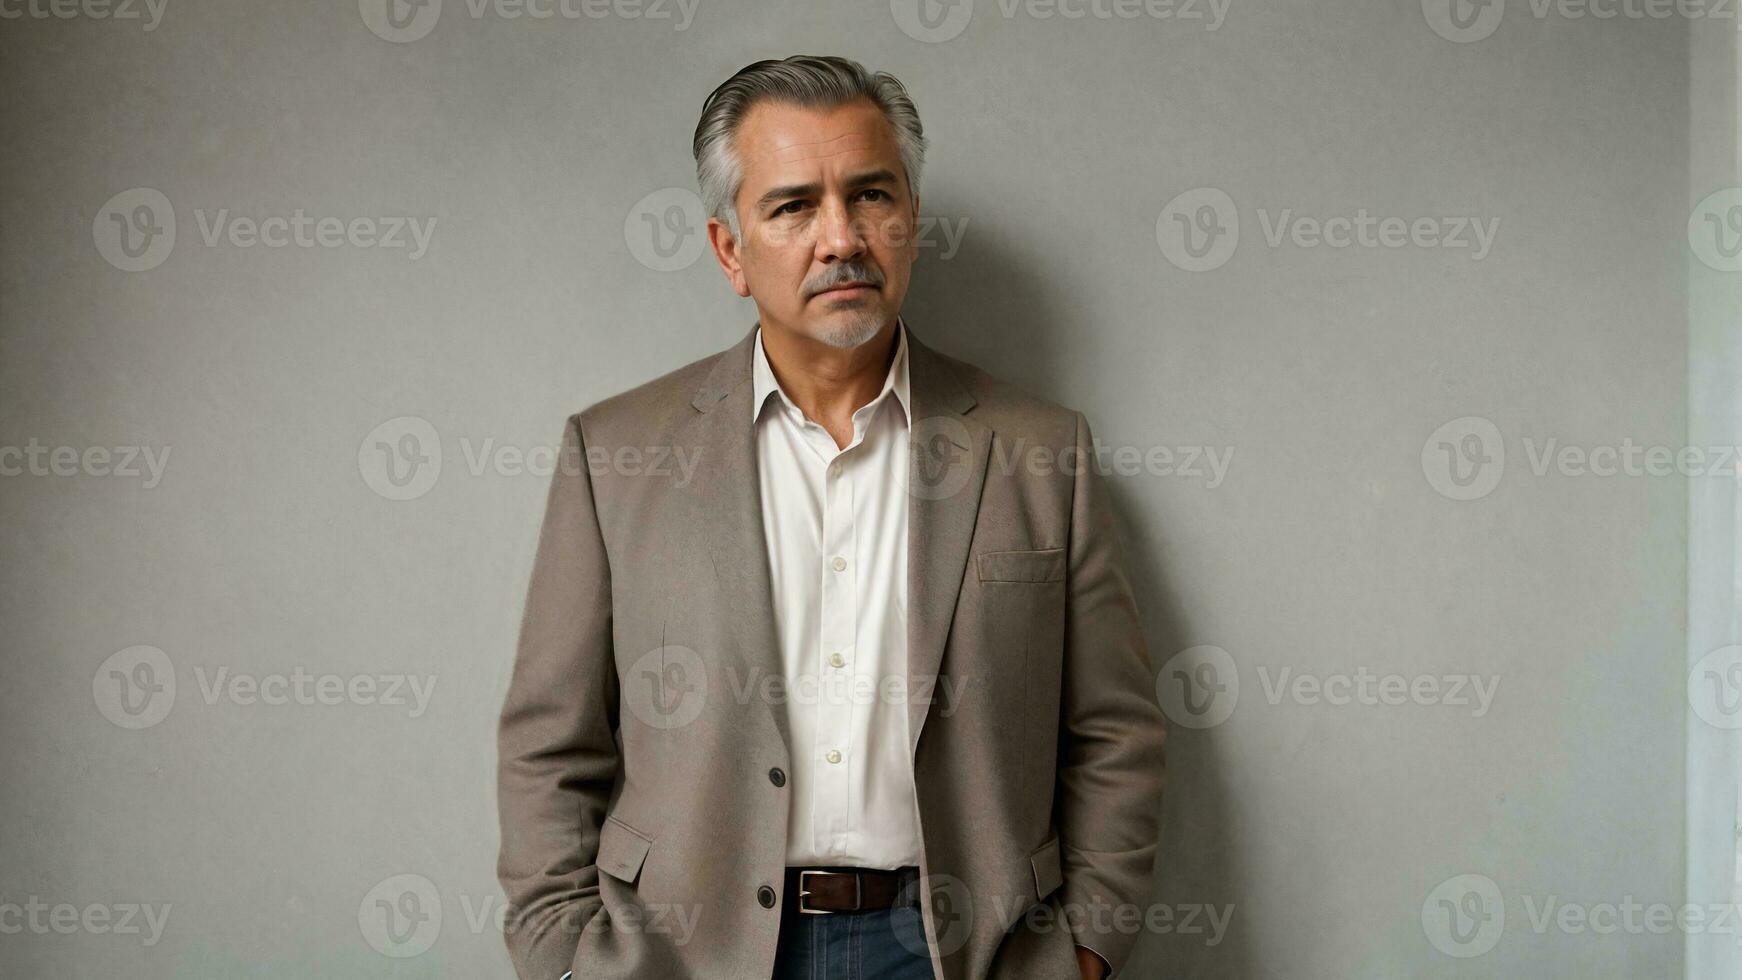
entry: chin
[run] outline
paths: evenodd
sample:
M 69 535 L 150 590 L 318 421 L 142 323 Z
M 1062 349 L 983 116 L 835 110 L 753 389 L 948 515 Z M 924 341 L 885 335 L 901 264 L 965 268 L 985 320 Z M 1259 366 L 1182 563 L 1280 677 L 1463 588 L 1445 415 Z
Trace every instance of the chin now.
M 855 311 L 849 314 L 830 318 L 830 322 L 824 322 L 814 336 L 819 341 L 833 347 L 847 349 L 859 346 L 873 339 L 882 329 L 885 318 L 880 312 L 875 313 Z

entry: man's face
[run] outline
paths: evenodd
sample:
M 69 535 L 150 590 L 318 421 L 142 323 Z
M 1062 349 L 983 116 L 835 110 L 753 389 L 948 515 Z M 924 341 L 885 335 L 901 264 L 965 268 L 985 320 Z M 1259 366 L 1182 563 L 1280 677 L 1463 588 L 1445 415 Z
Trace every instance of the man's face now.
M 743 169 L 743 180 L 735 200 L 742 238 L 734 242 L 725 223 L 710 218 L 709 237 L 720 263 L 739 295 L 754 298 L 763 324 L 785 328 L 834 347 L 851 348 L 869 340 L 900 311 L 918 249 L 914 237 L 919 202 L 910 194 L 893 127 L 868 98 L 831 109 L 810 109 L 766 100 L 753 107 L 740 125 L 735 144 Z M 869 286 L 844 290 L 830 288 L 858 282 Z

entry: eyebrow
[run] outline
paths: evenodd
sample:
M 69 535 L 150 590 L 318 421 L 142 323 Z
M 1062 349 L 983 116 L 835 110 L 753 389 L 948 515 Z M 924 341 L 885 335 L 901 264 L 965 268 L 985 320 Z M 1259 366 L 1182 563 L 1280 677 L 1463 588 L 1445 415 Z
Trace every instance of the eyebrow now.
M 760 212 L 774 202 L 789 198 L 813 196 L 821 192 L 821 185 L 814 183 L 788 185 L 772 188 L 759 197 L 756 203 L 756 211 Z M 854 175 L 846 180 L 846 189 L 851 192 L 873 185 L 897 183 L 896 175 L 890 170 L 882 168 Z

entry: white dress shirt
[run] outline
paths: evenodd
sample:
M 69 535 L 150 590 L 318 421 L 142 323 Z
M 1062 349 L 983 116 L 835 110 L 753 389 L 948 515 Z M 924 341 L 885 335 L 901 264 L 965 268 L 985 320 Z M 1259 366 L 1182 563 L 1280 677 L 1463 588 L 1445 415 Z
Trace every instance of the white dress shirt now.
M 777 635 L 785 674 L 785 705 L 792 742 L 787 866 L 847 866 L 889 868 L 919 864 L 920 836 L 912 758 L 907 754 L 907 494 L 903 491 L 908 454 L 910 398 L 905 324 L 898 318 L 895 355 L 879 395 L 853 414 L 853 438 L 843 450 L 820 424 L 807 418 L 775 380 L 757 328 L 753 370 L 753 408 L 761 498 Z

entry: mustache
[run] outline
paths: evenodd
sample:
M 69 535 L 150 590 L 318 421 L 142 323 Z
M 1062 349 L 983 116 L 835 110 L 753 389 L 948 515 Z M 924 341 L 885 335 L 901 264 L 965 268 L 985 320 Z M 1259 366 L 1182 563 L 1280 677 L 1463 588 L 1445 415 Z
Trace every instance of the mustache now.
M 869 267 L 839 267 L 811 286 L 810 293 L 814 295 L 838 286 L 854 283 L 861 283 L 880 288 L 884 279 Z

